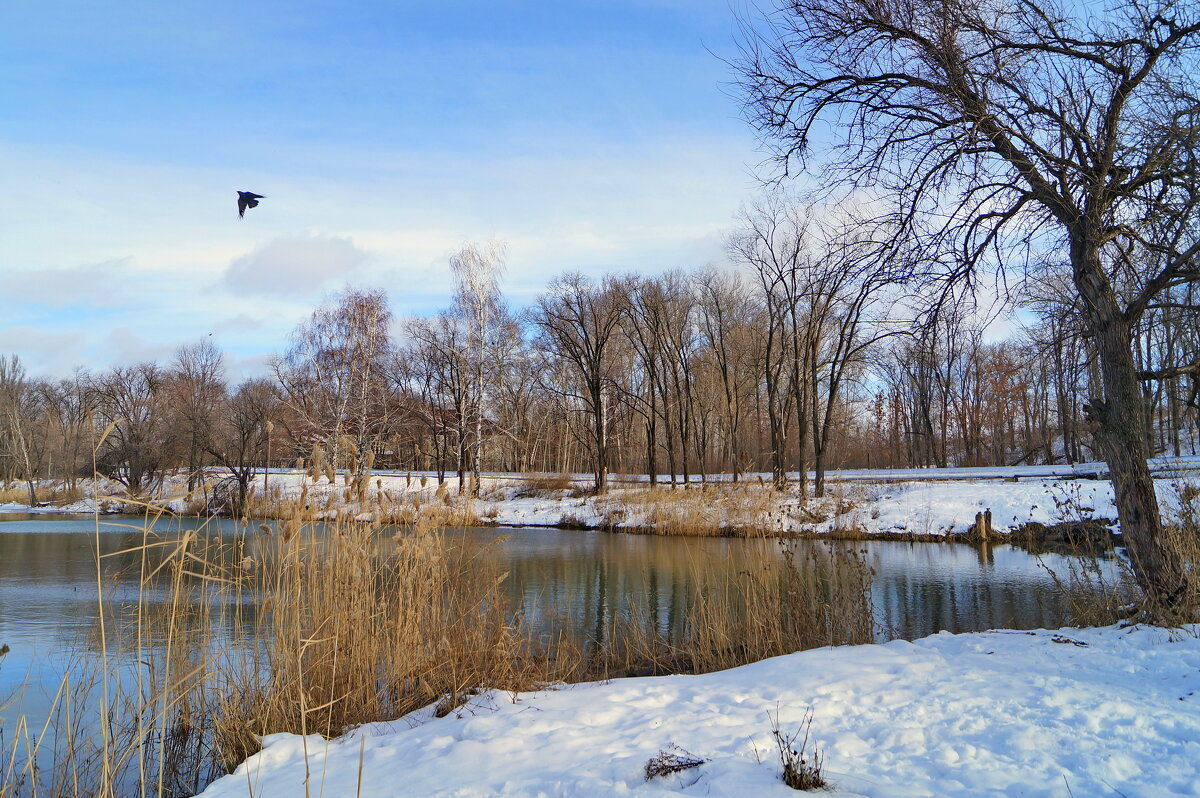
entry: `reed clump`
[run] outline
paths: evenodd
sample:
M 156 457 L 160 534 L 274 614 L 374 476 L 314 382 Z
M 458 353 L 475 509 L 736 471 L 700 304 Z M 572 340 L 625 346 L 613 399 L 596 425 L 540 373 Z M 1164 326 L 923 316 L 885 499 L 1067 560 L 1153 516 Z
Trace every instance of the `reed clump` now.
M 248 586 L 267 612 L 255 637 L 264 643 L 228 674 L 217 715 L 217 743 L 230 765 L 257 749 L 257 736 L 282 730 L 335 736 L 354 724 L 395 718 L 449 696 L 454 699 L 482 686 L 526 690 L 540 674 L 520 657 L 524 641 L 499 590 L 505 575 L 492 551 L 461 538 L 449 539 L 428 522 L 382 539 L 376 524 L 340 521 L 319 531 L 307 525 L 280 546 L 260 553 L 264 559 Z
M 696 606 L 689 615 L 692 630 L 687 644 L 695 673 L 719 670 L 787 653 L 823 646 L 863 644 L 874 641 L 875 629 L 871 596 L 872 572 L 852 547 L 834 543 L 825 549 L 813 548 L 803 557 L 786 544 L 780 557 L 738 574 L 734 581 L 698 579 L 701 586 Z
M 734 486 L 728 484 L 691 486 L 676 488 L 660 487 L 614 491 L 595 499 L 596 508 L 605 519 L 607 526 L 632 525 L 650 530 L 659 535 L 768 537 L 783 532 L 782 521 L 778 513 L 778 495 L 770 489 L 746 483 Z
M 306 522 L 329 521 L 341 518 L 351 518 L 379 524 L 403 526 L 421 523 L 452 527 L 474 527 L 486 525 L 477 511 L 475 500 L 469 495 L 457 496 L 444 489 L 444 484 L 432 495 L 422 490 L 386 490 L 382 484 L 370 485 L 358 478 L 347 485 L 305 483 L 298 494 L 288 494 L 275 487 L 271 488 L 270 495 L 262 495 L 252 486 L 238 518 L 259 520 L 287 520 L 299 517 Z
M 84 487 L 78 482 L 51 480 L 34 480 L 36 498 L 39 503 L 54 505 L 62 505 L 77 502 L 85 497 Z M 12 503 L 27 504 L 30 500 L 29 482 L 16 481 L 6 484 L 0 484 L 0 504 Z
M 27 485 L 19 483 L 11 483 L 6 485 L 0 484 L 0 504 L 16 503 L 21 504 L 27 503 L 29 499 L 29 490 Z

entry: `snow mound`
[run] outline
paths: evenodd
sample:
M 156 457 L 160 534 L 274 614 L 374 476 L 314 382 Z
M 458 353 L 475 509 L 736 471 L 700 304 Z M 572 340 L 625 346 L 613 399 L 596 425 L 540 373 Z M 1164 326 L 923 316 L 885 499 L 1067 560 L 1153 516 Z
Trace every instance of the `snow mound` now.
M 1200 795 L 1200 628 L 1174 641 L 1163 629 L 1103 629 L 937 635 L 916 641 L 799 652 L 714 674 L 626 679 L 516 695 L 492 690 L 453 714 L 436 720 L 427 709 L 393 722 L 369 725 L 328 743 L 317 736 L 270 735 L 261 751 L 203 792 L 205 798 L 294 796 L 304 794 L 306 752 L 312 794 L 351 796 L 363 796 L 402 796 L 797 795 L 779 780 L 780 768 L 767 714 L 777 715 L 784 731 L 798 727 L 810 706 L 813 711 L 812 740 L 825 754 L 825 774 L 839 796 L 1153 796 Z M 646 782 L 645 762 L 673 744 L 709 761 L 699 767 Z

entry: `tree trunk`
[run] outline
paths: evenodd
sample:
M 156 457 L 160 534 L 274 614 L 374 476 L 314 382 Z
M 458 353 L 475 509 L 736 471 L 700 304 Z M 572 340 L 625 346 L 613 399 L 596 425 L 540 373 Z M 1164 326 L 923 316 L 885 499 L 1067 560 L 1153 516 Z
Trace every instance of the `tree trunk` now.
M 607 421 L 603 390 L 603 386 L 593 388 L 595 443 L 595 486 L 597 494 L 605 494 L 608 483 L 607 443 Z
M 647 465 L 649 485 L 653 488 L 657 483 L 657 463 L 656 440 L 656 423 L 654 416 L 656 410 L 652 404 L 645 426 L 645 431 L 647 442 Z
M 1097 245 L 1073 244 L 1072 251 L 1075 283 L 1086 306 L 1087 318 L 1098 354 L 1103 398 L 1093 395 L 1091 412 L 1113 485 L 1120 525 L 1139 584 L 1155 600 L 1170 604 L 1179 596 L 1185 577 L 1179 563 L 1164 546 L 1162 523 L 1152 477 L 1149 470 L 1147 444 L 1144 432 L 1146 411 L 1133 357 L 1130 327 L 1102 270 Z

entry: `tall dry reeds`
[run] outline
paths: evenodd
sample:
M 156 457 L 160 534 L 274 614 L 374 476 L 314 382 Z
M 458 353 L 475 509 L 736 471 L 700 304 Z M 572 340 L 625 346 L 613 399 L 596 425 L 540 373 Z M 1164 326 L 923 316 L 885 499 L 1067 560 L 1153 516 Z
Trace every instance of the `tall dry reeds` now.
M 348 726 L 396 717 L 439 700 L 454 700 L 483 685 L 523 690 L 535 674 L 520 668 L 522 640 L 499 589 L 505 575 L 491 549 L 462 538 L 446 539 L 435 527 L 419 526 L 383 537 L 377 524 L 341 521 L 319 528 L 311 525 L 285 526 L 278 545 L 261 549 L 246 585 L 263 609 L 262 625 L 254 636 L 259 645 L 227 675 L 218 713 L 217 738 L 224 757 L 232 764 L 255 749 L 257 736 L 278 731 L 338 735 Z

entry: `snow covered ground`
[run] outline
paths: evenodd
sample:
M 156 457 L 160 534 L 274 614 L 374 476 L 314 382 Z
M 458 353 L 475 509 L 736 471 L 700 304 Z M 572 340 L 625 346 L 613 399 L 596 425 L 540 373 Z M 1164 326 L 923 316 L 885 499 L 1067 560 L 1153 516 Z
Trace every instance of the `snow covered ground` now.
M 266 737 L 263 750 L 201 794 L 206 798 L 281 798 L 305 794 L 306 763 L 311 796 L 535 796 L 684 795 L 723 796 L 796 795 L 779 780 L 780 766 L 767 715 L 776 715 L 785 733 L 799 727 L 808 708 L 813 710 L 812 743 L 824 753 L 825 774 L 836 796 L 1063 796 L 1200 796 L 1200 628 L 1173 642 L 1163 629 L 1103 629 L 937 635 L 915 641 L 806 651 L 708 675 L 635 678 L 520 694 L 487 692 L 447 717 L 434 718 L 429 708 L 392 722 L 366 726 L 334 741 L 280 734 Z M 646 782 L 646 761 L 673 744 L 708 761 L 700 767 Z
M 821 533 L 852 529 L 867 534 L 908 534 L 932 536 L 966 532 L 980 511 L 991 510 L 995 528 L 1002 533 L 1031 522 L 1047 524 L 1088 519 L 1114 520 L 1117 516 L 1111 483 L 1101 480 L 1044 478 L 1015 482 L 999 479 L 902 482 L 840 485 L 832 498 L 801 503 L 795 495 L 781 494 L 768 511 L 753 518 L 725 518 L 727 526 L 753 525 L 766 531 Z M 551 526 L 563 524 L 591 527 L 650 527 L 654 525 L 644 504 L 631 504 L 616 521 L 606 511 L 606 505 L 620 505 L 619 489 L 603 502 L 590 497 L 572 498 L 512 498 L 477 502 L 476 513 L 498 524 L 516 526 Z M 1162 508 L 1169 514 L 1178 510 L 1180 485 L 1187 484 L 1188 478 L 1162 478 L 1154 480 Z
M 991 510 L 995 529 L 1002 532 L 1033 522 L 1047 524 L 1084 519 L 1116 519 L 1112 487 L 1107 480 L 1051 475 L 1021 477 L 1017 469 L 985 468 L 969 479 L 972 469 L 906 470 L 902 481 L 883 481 L 880 475 L 900 472 L 855 472 L 863 481 L 840 480 L 831 485 L 829 498 L 801 503 L 794 490 L 775 494 L 753 482 L 739 486 L 693 485 L 674 494 L 660 487 L 659 498 L 646 500 L 646 486 L 615 488 L 604 498 L 576 494 L 584 491 L 529 491 L 525 475 L 494 475 L 483 478 L 482 499 L 471 501 L 471 511 L 485 522 L 509 526 L 570 526 L 592 528 L 652 528 L 676 499 L 704 490 L 702 511 L 720 528 L 750 528 L 765 533 L 826 533 L 849 530 L 870 535 L 902 534 L 932 536 L 966 532 L 978 512 Z M 448 501 L 461 504 L 455 477 L 449 477 L 440 495 L 435 477 L 379 472 L 372 478 L 366 505 L 349 508 L 366 518 L 373 514 L 378 492 L 386 492 L 393 503 Z M 300 471 L 280 469 L 267 478 L 272 494 L 296 498 L 307 483 L 309 503 L 331 513 L 345 506 L 342 479 L 331 485 L 324 476 L 313 482 Z M 1181 486 L 1200 485 L 1200 463 L 1188 459 L 1155 462 L 1156 484 L 1162 507 L 1168 515 L 1177 511 Z M 67 506 L 32 508 L 17 504 L 0 505 L 0 511 L 75 512 L 142 510 L 103 496 L 117 493 L 116 485 L 86 483 L 88 497 Z M 188 512 L 184 478 L 174 475 L 166 480 L 160 501 L 174 512 Z M 579 476 L 575 487 L 586 488 L 589 478 Z M 922 479 L 909 478 L 917 471 Z

